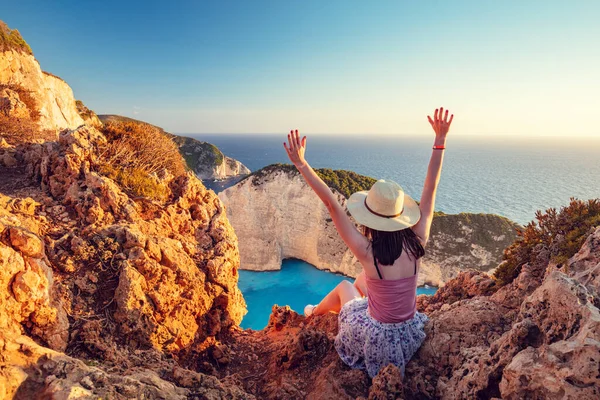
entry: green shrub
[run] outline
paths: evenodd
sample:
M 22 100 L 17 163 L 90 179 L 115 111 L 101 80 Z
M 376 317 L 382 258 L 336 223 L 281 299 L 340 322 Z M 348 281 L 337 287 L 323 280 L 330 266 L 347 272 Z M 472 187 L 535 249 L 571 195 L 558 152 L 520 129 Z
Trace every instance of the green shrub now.
M 314 169 L 318 176 L 331 188 L 335 189 L 347 198 L 353 193 L 358 191 L 369 190 L 376 181 L 374 178 L 361 175 L 351 171 L 343 170 L 321 169 Z M 254 185 L 260 184 L 264 178 L 273 172 L 283 172 L 290 176 L 298 175 L 299 173 L 295 166 L 288 164 L 272 164 L 254 172 L 244 179 L 251 178 Z
M 494 275 L 499 286 L 505 285 L 513 281 L 519 274 L 523 265 L 534 261 L 538 253 L 538 246 L 550 251 L 550 261 L 560 264 L 565 262 L 579 251 L 589 232 L 591 227 L 600 225 L 600 199 L 593 199 L 584 201 L 572 198 L 570 204 L 561 208 L 559 212 L 554 208 L 548 209 L 544 214 L 540 211 L 536 212 L 536 221 L 532 221 L 523 229 L 517 229 L 518 239 L 504 251 L 504 262 L 496 271 Z
M 27 43 L 22 37 L 17 29 L 11 30 L 4 21 L 0 21 L 0 52 L 11 50 L 16 50 L 31 55 L 33 54 L 30 47 Z
M 334 170 L 325 168 L 323 169 L 316 169 L 315 171 L 326 184 L 331 188 L 335 189 L 347 198 L 352 194 L 359 191 L 369 190 L 376 181 L 376 179 L 355 173 L 355 172 L 344 170 Z

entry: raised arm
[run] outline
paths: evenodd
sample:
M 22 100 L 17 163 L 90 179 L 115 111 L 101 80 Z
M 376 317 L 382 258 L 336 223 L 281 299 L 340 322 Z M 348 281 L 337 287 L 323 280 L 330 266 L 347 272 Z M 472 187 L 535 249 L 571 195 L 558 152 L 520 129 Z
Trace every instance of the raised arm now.
M 356 257 L 361 261 L 365 260 L 368 256 L 367 245 L 368 247 L 368 241 L 357 229 L 335 197 L 331 190 L 315 172 L 306 161 L 304 157 L 306 146 L 306 135 L 301 140 L 297 130 L 288 133 L 288 144 L 284 143 L 284 147 L 290 159 L 302 175 L 307 183 L 324 203 L 332 219 L 337 230 L 341 237 Z
M 421 240 L 425 246 L 429 238 L 431 225 L 434 212 L 436 192 L 440 177 L 447 134 L 453 118 L 452 114 L 448 120 L 448 110 L 444 112 L 444 108 L 435 109 L 433 120 L 429 115 L 428 119 L 434 130 L 435 134 L 434 144 L 420 201 L 420 205 L 421 217 L 418 223 L 411 228 Z

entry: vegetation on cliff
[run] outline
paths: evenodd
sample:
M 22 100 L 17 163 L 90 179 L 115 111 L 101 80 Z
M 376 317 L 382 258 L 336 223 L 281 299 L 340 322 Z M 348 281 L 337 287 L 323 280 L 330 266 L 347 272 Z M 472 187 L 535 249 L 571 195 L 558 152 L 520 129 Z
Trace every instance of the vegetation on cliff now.
M 80 100 L 76 100 L 76 104 L 78 113 L 83 117 L 89 118 L 96 114 L 95 113 L 85 106 L 85 104 Z
M 355 173 L 355 172 L 344 170 L 334 170 L 326 168 L 316 169 L 317 173 L 324 182 L 331 188 L 335 189 L 347 198 L 349 198 L 351 194 L 360 191 L 369 190 L 376 181 L 376 179 Z
M 331 188 L 336 190 L 347 198 L 353 193 L 358 191 L 369 190 L 376 181 L 376 179 L 358 174 L 352 171 L 342 170 L 335 170 L 324 168 L 322 169 L 314 169 L 318 176 Z M 251 178 L 254 185 L 258 185 L 271 174 L 277 172 L 282 172 L 290 176 L 300 175 L 295 166 L 288 164 L 277 164 L 272 164 L 254 172 L 245 179 Z
M 14 29 L 11 30 L 5 22 L 0 21 L 0 52 L 11 50 L 15 50 L 31 55 L 33 54 L 31 48 L 27 43 L 22 37 L 18 30 Z
M 168 189 L 159 179 L 158 174 L 167 171 L 175 177 L 185 174 L 186 170 L 184 162 L 175 143 L 159 129 L 149 124 L 126 121 L 109 120 L 102 126 L 102 131 L 106 137 L 107 141 L 100 150 L 100 161 L 99 172 L 117 181 L 135 195 L 164 201 L 168 195 Z
M 18 85 L 10 84 L 0 84 L 0 132 L 2 136 L 9 144 L 14 145 L 33 141 L 37 139 L 46 140 L 54 136 L 47 131 L 40 129 L 39 125 L 40 115 L 39 108 L 35 99 L 30 91 Z
M 114 122 L 136 124 L 148 126 L 160 132 L 174 142 L 178 148 L 179 152 L 184 159 L 188 170 L 197 172 L 204 169 L 211 169 L 222 165 L 225 160 L 223 153 L 214 145 L 210 143 L 204 142 L 191 138 L 172 134 L 159 127 L 146 122 L 118 115 L 98 115 L 99 119 L 105 123 Z
M 192 138 L 174 135 L 172 135 L 173 140 L 179 147 L 182 154 L 188 166 L 192 170 L 196 170 L 199 164 L 206 166 L 220 166 L 224 161 L 224 155 L 215 145 L 197 140 Z
M 600 224 L 600 199 L 592 199 L 585 201 L 572 198 L 569 205 L 562 207 L 558 212 L 554 207 L 542 212 L 537 210 L 534 222 L 530 222 L 524 229 L 518 229 L 518 239 L 504 251 L 504 262 L 499 266 L 494 275 L 499 285 L 503 286 L 513 281 L 520 273 L 523 265 L 533 262 L 541 251 L 550 251 L 550 261 L 562 265 L 578 251 L 592 228 Z

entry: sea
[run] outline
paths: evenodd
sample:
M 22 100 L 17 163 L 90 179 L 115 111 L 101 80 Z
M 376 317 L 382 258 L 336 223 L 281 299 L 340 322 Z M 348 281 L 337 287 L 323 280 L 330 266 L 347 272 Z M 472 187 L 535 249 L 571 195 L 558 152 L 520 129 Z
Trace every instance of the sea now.
M 600 198 L 600 137 L 520 137 L 508 136 L 457 136 L 448 138 L 435 209 L 447 213 L 491 213 L 504 216 L 522 225 L 534 220 L 536 211 L 566 206 L 572 198 L 585 199 Z M 419 199 L 428 165 L 434 136 L 388 135 L 328 135 L 310 134 L 307 140 L 306 158 L 312 167 L 349 170 L 379 179 L 390 179 L 399 183 L 410 196 Z M 273 304 L 286 305 L 301 313 L 305 304 L 315 304 L 345 277 L 320 270 L 299 260 L 284 260 L 281 271 L 271 272 L 240 271 L 239 285 L 248 305 L 248 313 L 242 322 L 243 328 L 262 329 L 266 324 Z M 282 146 L 287 135 L 243 134 L 185 134 L 187 136 L 214 144 L 225 154 L 240 161 L 253 171 L 274 163 L 290 163 Z M 221 181 L 204 181 L 205 185 L 217 193 L 236 183 L 240 178 Z M 431 294 L 436 289 L 419 288 L 420 293 Z

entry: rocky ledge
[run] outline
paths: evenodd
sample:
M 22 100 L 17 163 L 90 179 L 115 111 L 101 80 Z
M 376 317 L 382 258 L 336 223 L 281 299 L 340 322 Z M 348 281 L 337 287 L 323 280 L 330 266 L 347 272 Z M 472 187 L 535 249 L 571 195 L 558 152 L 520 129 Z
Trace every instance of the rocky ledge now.
M 282 260 L 288 258 L 301 259 L 319 268 L 354 277 L 361 271 L 360 264 L 347 248 L 337 233 L 326 209 L 320 200 L 292 166 L 273 165 L 259 171 L 219 194 L 227 209 L 227 215 L 238 236 L 241 260 L 241 268 L 260 271 L 280 269 Z M 436 212 L 432 227 L 431 238 L 423 261 L 419 278 L 419 284 L 442 286 L 461 271 L 468 270 L 491 272 L 501 262 L 503 250 L 515 240 L 518 225 L 504 217 L 488 214 L 466 214 L 448 215 Z M 347 195 L 352 191 L 369 189 L 374 179 L 346 171 L 319 170 L 329 184 L 341 203 L 345 204 Z
M 371 380 L 365 372 L 350 369 L 339 360 L 333 345 L 338 320 L 334 314 L 305 318 L 285 307 L 274 307 L 268 327 L 261 331 L 234 332 L 216 354 L 223 364 L 217 375 L 239 383 L 242 389 L 260 398 L 364 399 L 566 399 L 597 399 L 600 395 L 600 300 L 600 226 L 590 232 L 580 251 L 561 267 L 550 262 L 550 249 L 538 248 L 535 262 L 525 265 L 515 282 L 498 289 L 488 275 L 477 272 L 463 272 L 451 280 L 432 297 L 418 296 L 418 308 L 431 318 L 425 328 L 427 337 L 423 345 L 407 366 L 404 380 L 397 367 L 389 365 Z

